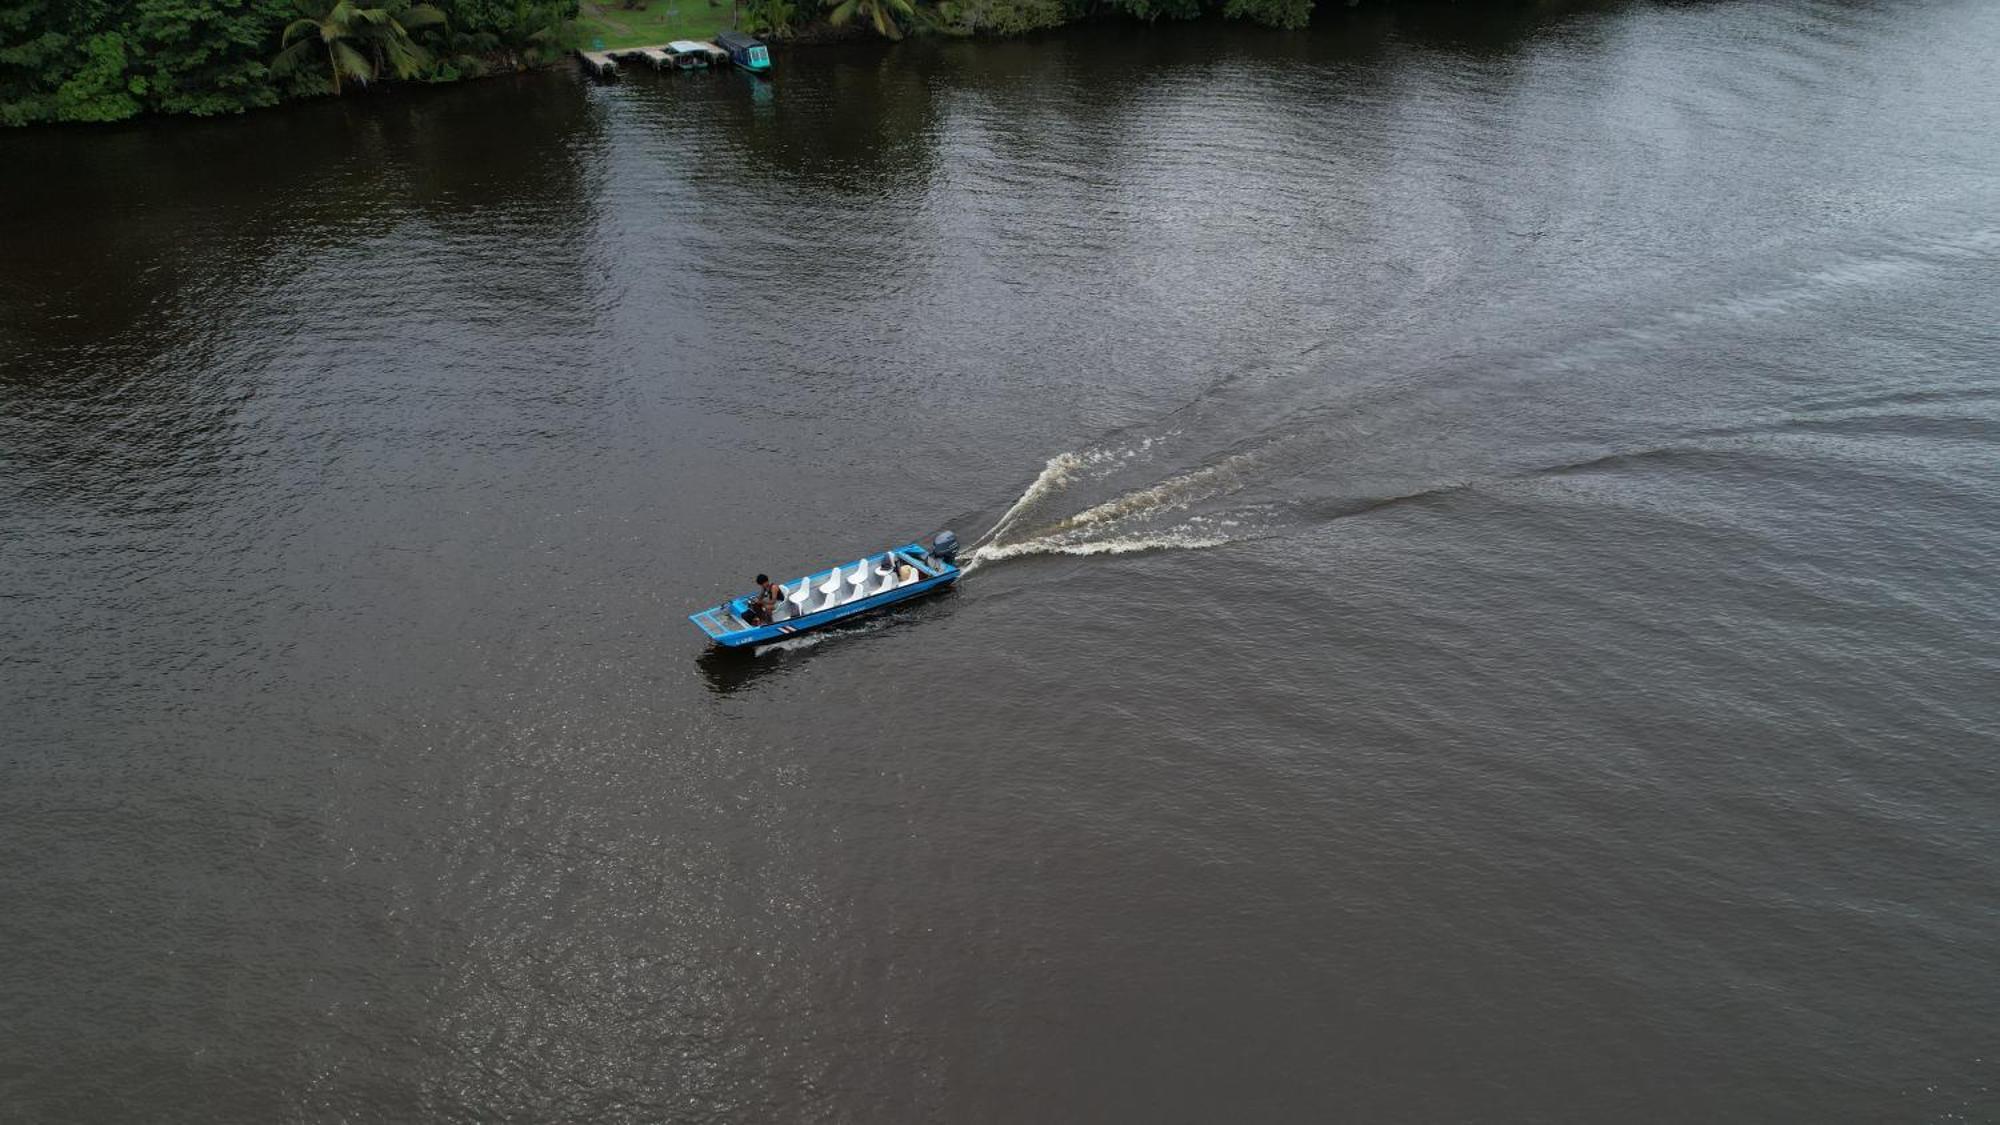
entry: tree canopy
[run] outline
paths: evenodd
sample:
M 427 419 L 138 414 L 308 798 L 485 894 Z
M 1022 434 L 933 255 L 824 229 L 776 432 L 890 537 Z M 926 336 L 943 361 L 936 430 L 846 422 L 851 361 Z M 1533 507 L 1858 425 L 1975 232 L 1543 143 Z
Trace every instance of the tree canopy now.
M 222 114 L 271 105 L 286 97 L 329 92 L 336 82 L 384 75 L 441 80 L 484 71 L 497 58 L 520 64 L 536 61 L 577 9 L 576 0 L 443 0 L 422 4 L 399 0 L 314 0 L 303 13 L 293 0 L 0 0 L 0 125 L 121 120 L 145 113 Z M 280 60 L 288 48 L 304 43 L 318 54 L 319 66 Z M 316 26 L 284 40 L 286 30 L 303 19 Z M 327 38 L 330 17 L 338 30 Z
M 0 0 L 0 125 L 117 121 L 145 113 L 222 114 L 271 105 L 287 97 L 338 92 L 385 77 L 442 81 L 546 61 L 560 52 L 580 5 L 574 0 Z M 1286 28 L 1304 27 L 1312 16 L 1313 0 L 745 0 L 741 25 L 755 32 L 783 36 L 814 19 L 866 28 L 891 39 L 919 29 L 966 35 L 1011 35 L 1109 14 L 1148 22 L 1218 16 Z M 1540 6 L 1552 0 L 1484 0 L 1493 7 Z M 1340 0 L 1376 4 L 1395 0 Z

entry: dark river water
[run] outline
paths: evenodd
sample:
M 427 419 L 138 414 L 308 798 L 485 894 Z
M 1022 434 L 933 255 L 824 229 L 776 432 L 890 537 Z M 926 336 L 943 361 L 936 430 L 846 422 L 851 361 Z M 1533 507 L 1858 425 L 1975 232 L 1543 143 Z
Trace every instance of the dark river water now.
M 766 86 L 730 72 L 592 86 L 565 71 L 216 120 L 0 135 L 0 1116 L 10 1121 L 2000 1121 L 2000 4 L 1800 1 L 1613 5 L 1544 19 L 1327 13 L 1305 34 L 1224 25 L 1086 28 L 1026 41 L 799 50 Z M 980 546 L 958 590 L 881 619 L 737 660 L 709 654 L 685 616 L 771 573 L 789 577 L 949 526 Z

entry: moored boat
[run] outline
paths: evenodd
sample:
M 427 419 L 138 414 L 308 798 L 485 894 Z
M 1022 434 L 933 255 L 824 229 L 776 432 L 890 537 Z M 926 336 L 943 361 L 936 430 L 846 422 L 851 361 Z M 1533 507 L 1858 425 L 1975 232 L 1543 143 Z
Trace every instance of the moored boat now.
M 677 40 L 668 44 L 665 50 L 676 69 L 704 69 L 714 63 L 727 61 L 727 54 L 712 44 L 703 41 Z
M 754 74 L 766 74 L 771 67 L 767 45 L 754 37 L 737 31 L 724 31 L 715 36 L 714 43 L 726 53 L 730 62 Z
M 947 531 L 935 536 L 929 548 L 918 541 L 779 585 L 785 596 L 769 621 L 752 620 L 751 597 L 738 597 L 688 616 L 716 645 L 730 648 L 751 646 L 784 639 L 945 588 L 958 579 L 956 536 Z

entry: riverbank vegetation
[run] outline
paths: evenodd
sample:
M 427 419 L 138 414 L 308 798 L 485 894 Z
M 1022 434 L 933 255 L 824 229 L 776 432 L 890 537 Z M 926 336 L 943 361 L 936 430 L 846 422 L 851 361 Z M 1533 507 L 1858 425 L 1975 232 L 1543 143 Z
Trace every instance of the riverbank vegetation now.
M 1315 0 L 587 0 L 0 0 L 0 125 L 117 121 L 148 113 L 213 115 L 273 105 L 285 99 L 352 92 L 387 78 L 439 82 L 546 64 L 576 45 L 619 47 L 708 35 L 729 25 L 779 39 L 842 30 L 895 39 L 910 34 L 1013 35 L 1088 19 L 1121 18 L 1147 22 L 1216 16 L 1293 29 L 1308 24 Z M 1483 0 L 1486 7 L 1542 7 L 1552 0 Z M 1325 0 L 1329 5 L 1386 4 L 1397 0 Z
M 212 115 L 277 104 L 283 99 L 349 91 L 389 77 L 438 82 L 542 64 L 561 55 L 578 9 L 576 0 L 360 0 L 0 0 L 0 124 L 116 121 L 147 113 Z

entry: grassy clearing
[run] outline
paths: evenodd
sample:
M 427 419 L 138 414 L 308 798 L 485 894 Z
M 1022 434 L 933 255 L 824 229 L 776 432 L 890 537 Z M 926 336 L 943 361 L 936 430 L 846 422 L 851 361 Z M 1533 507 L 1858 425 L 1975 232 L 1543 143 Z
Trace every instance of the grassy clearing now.
M 732 4 L 727 0 L 646 0 L 641 8 L 629 9 L 611 0 L 583 0 L 575 23 L 579 45 L 587 49 L 615 49 L 663 44 L 676 39 L 706 39 L 731 26 Z

